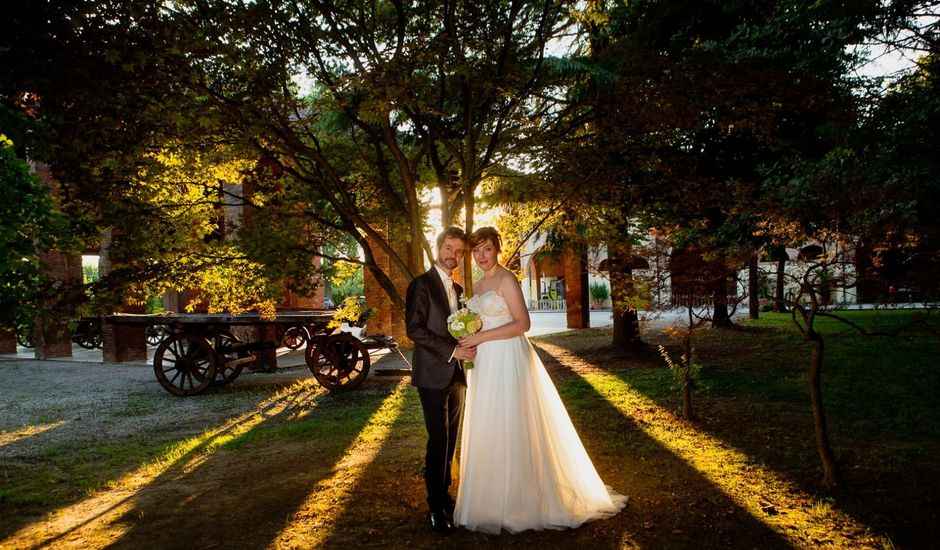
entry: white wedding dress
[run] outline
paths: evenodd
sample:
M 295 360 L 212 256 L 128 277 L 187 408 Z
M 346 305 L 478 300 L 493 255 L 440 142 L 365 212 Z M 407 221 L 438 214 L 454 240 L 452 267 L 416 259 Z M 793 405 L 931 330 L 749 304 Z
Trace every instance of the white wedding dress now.
M 454 523 L 472 530 L 498 535 L 502 528 L 514 533 L 530 529 L 558 529 L 576 527 L 588 521 L 614 515 L 625 506 L 627 498 L 604 485 L 577 434 L 557 391 L 530 342 L 524 336 L 486 342 L 478 346 L 473 368 L 467 370 L 467 387 L 459 464 L 459 483 Z M 468 307 L 482 316 L 483 331 L 512 321 L 506 301 L 493 291 L 469 299 Z

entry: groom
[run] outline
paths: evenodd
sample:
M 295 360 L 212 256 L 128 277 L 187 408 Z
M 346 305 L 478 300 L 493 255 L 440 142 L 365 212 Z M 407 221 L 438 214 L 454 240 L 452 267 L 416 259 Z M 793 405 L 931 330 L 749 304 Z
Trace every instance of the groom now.
M 453 270 L 462 262 L 466 246 L 466 234 L 459 227 L 449 227 L 437 237 L 436 261 L 430 270 L 415 278 L 408 287 L 406 298 L 406 328 L 408 337 L 414 342 L 412 365 L 412 385 L 417 387 L 422 406 L 428 438 L 425 460 L 425 479 L 431 527 L 439 533 L 448 534 L 454 532 L 453 515 L 455 500 L 448 492 L 451 482 L 451 467 L 457 441 L 457 434 L 464 402 L 466 378 L 458 360 L 471 360 L 475 355 L 475 349 L 457 346 L 457 341 L 447 331 L 447 317 L 458 308 L 458 299 L 462 290 L 451 278 Z

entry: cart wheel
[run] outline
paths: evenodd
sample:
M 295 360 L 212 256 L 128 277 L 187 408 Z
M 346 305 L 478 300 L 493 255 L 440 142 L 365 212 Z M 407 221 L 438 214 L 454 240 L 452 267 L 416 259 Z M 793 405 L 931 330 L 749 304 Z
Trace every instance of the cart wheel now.
M 73 334 L 73 341 L 80 346 L 90 350 L 102 347 L 102 337 L 100 325 L 93 321 L 80 321 Z
M 101 322 L 98 321 L 93 323 L 91 333 L 90 339 L 92 340 L 94 348 L 92 349 L 103 349 L 103 338 Z
M 353 389 L 362 383 L 367 377 L 371 362 L 369 354 L 362 341 L 348 333 L 338 333 L 310 341 L 305 354 L 307 366 L 320 384 L 330 390 L 345 389 Z
M 193 335 L 183 334 L 170 336 L 161 343 L 154 354 L 154 369 L 157 379 L 166 390 L 176 395 L 187 396 L 196 394 L 204 390 L 215 378 L 217 361 L 211 344 L 207 339 Z
M 170 332 L 162 325 L 149 325 L 146 330 L 146 337 L 148 345 L 153 346 L 159 345 L 167 336 Z
M 228 368 L 227 363 L 235 359 L 244 358 L 250 355 L 248 351 L 241 349 L 242 343 L 236 336 L 227 331 L 224 331 L 217 334 L 214 339 L 214 349 L 217 359 L 217 366 L 215 378 L 211 383 L 214 386 L 222 386 L 229 383 L 239 376 L 243 369 L 244 362 Z
M 32 330 L 27 328 L 22 328 L 17 331 L 16 336 L 17 343 L 23 347 L 32 348 L 34 347 L 33 337 Z
M 307 343 L 309 336 L 306 329 L 301 326 L 293 326 L 287 329 L 282 339 L 283 345 L 289 349 L 294 350 L 298 349 Z

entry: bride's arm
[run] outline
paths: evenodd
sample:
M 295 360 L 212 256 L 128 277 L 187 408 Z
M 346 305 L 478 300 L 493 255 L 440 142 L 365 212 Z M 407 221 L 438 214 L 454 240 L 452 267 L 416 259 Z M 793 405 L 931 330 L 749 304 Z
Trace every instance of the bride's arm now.
M 512 273 L 508 271 L 498 287 L 498 291 L 507 303 L 510 314 L 513 320 L 503 325 L 462 338 L 460 342 L 464 345 L 475 346 L 486 341 L 513 338 L 523 334 L 530 329 L 530 319 L 520 285 Z

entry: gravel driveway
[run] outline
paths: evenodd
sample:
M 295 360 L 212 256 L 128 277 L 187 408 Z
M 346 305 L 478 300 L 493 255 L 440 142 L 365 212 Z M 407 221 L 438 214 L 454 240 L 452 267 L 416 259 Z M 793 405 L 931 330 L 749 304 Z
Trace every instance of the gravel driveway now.
M 215 425 L 270 395 L 273 386 L 285 386 L 296 380 L 311 377 L 306 368 L 293 368 L 273 373 L 245 373 L 229 386 L 209 390 L 204 394 L 188 398 L 174 396 L 165 391 L 156 380 L 151 366 L 140 363 L 107 364 L 75 361 L 0 359 L 0 460 L 26 460 L 49 449 L 131 437 L 146 437 L 151 434 L 191 433 Z

